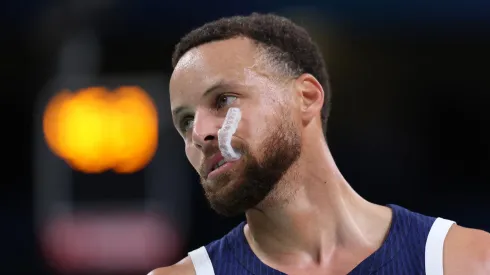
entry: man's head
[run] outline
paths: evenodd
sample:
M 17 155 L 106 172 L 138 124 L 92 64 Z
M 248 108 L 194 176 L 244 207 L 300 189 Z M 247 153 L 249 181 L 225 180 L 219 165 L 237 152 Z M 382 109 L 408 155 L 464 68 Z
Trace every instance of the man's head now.
M 207 24 L 187 34 L 176 47 L 173 57 L 174 70 L 170 84 L 170 93 L 174 123 L 186 142 L 186 154 L 190 162 L 200 174 L 205 192 L 213 208 L 223 215 L 235 215 L 255 206 L 273 193 L 284 175 L 294 173 L 293 168 L 302 151 L 303 139 L 312 135 L 320 139 L 326 128 L 330 102 L 330 93 L 327 74 L 321 53 L 306 31 L 285 18 L 272 15 L 253 14 L 245 17 L 240 16 L 221 19 Z M 229 107 L 238 107 L 242 112 L 242 119 L 232 140 L 232 146 L 242 152 L 242 158 L 213 171 L 216 163 L 220 158 L 217 135 Z

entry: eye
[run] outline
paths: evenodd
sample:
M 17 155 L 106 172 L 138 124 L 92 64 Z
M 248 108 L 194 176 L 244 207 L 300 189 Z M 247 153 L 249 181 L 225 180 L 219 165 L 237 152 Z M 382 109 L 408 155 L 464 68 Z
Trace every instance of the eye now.
M 222 94 L 223 95 L 219 95 L 216 99 L 216 108 L 219 109 L 227 106 L 228 105 L 232 104 L 237 98 L 237 97 L 232 95 L 228 95 Z
M 194 118 L 191 116 L 187 116 L 182 119 L 179 124 L 179 129 L 183 132 L 181 133 L 186 133 L 191 129 L 192 129 L 194 122 Z

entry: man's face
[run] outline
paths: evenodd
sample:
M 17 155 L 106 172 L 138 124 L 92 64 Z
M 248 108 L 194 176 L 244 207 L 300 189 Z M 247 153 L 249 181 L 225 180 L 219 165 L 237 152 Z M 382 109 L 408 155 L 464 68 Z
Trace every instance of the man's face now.
M 175 69 L 170 82 L 170 98 L 175 126 L 184 139 L 186 155 L 192 165 L 200 175 L 205 194 L 211 205 L 218 213 L 228 216 L 237 215 L 257 205 L 271 192 L 287 170 L 293 165 L 298 158 L 301 150 L 300 132 L 298 127 L 301 123 L 295 118 L 295 105 L 291 95 L 291 86 L 287 80 L 279 81 L 270 70 L 256 61 L 257 49 L 248 39 L 238 38 L 205 44 L 189 51 L 180 60 Z M 218 132 L 230 107 L 238 107 L 243 114 L 236 132 L 232 138 L 232 147 L 241 152 L 242 156 L 239 160 L 227 163 L 215 170 L 216 164 L 223 159 L 218 148 Z

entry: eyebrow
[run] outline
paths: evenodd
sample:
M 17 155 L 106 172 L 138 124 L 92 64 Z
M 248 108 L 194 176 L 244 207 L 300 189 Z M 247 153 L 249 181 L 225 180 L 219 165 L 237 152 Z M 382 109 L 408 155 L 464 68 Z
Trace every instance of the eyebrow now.
M 207 97 L 212 93 L 217 90 L 223 89 L 224 90 L 237 86 L 230 83 L 223 81 L 219 81 L 213 85 L 209 88 L 205 90 L 201 97 L 202 98 Z M 184 105 L 183 106 L 179 106 L 173 109 L 172 111 L 172 115 L 173 117 L 177 117 L 180 113 L 184 112 L 188 107 Z

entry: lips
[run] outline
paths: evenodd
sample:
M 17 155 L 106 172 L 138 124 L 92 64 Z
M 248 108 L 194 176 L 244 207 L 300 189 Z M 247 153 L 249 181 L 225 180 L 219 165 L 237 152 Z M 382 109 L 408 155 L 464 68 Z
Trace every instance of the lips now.
M 234 163 L 236 161 L 225 161 L 225 159 L 219 150 L 216 150 L 217 152 L 209 157 L 209 158 L 205 159 L 203 167 L 204 167 L 204 173 L 203 173 L 205 178 L 209 178 L 208 177 L 210 173 L 218 168 L 223 168 L 223 166 L 228 166 Z M 234 144 L 234 142 L 232 142 L 232 147 L 235 148 L 240 148 L 239 144 Z M 219 165 L 218 167 L 216 166 Z
M 205 172 L 206 178 L 208 174 L 220 166 L 226 163 L 225 159 L 224 158 L 220 152 L 219 152 L 215 154 L 207 160 L 206 161 L 206 166 L 205 164 L 206 170 Z

